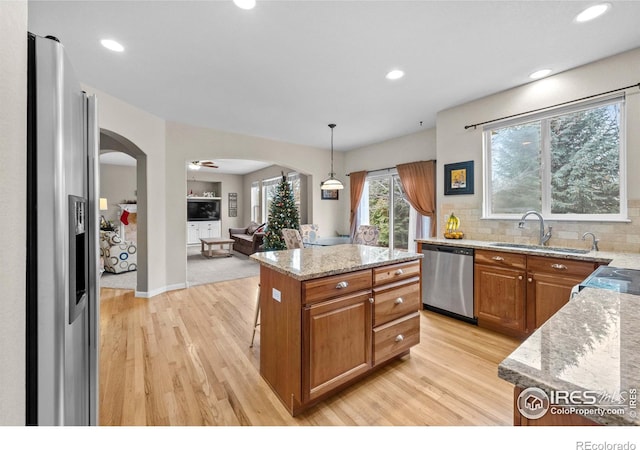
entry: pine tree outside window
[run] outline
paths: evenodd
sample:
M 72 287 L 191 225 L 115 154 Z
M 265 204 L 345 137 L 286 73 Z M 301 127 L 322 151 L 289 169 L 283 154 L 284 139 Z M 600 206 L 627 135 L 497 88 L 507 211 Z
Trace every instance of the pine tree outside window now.
M 624 115 L 624 97 L 613 97 L 503 122 L 484 128 L 484 218 L 519 218 L 525 211 L 534 210 L 541 212 L 545 218 L 559 220 L 627 220 Z

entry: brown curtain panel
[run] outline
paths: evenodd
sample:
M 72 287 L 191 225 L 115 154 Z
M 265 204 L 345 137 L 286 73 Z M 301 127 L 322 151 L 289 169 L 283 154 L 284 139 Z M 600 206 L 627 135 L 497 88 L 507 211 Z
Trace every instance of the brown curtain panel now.
M 353 172 L 349 174 L 350 188 L 350 200 L 351 204 L 350 217 L 350 234 L 352 240 L 354 238 L 357 225 L 356 221 L 358 208 L 362 195 L 365 183 L 367 171 L 361 171 L 359 172 Z
M 431 225 L 430 236 L 436 236 L 436 193 L 435 188 L 436 166 L 436 161 L 422 161 L 411 163 L 396 165 L 397 169 L 407 200 L 421 215 L 430 217 L 431 221 Z

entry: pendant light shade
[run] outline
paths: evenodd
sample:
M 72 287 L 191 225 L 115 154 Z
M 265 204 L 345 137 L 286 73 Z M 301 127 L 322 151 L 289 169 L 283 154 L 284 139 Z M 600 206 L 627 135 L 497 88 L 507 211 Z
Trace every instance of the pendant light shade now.
M 336 124 L 329 124 L 331 131 L 331 171 L 329 174 L 329 179 L 322 182 L 321 187 L 322 190 L 340 190 L 344 189 L 342 182 L 335 178 L 335 175 L 333 165 L 333 130 L 336 126 Z

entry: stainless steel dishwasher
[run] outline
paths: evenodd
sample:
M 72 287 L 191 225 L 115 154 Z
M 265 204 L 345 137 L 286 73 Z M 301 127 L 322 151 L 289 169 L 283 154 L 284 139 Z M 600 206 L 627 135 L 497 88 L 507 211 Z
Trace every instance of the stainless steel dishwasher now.
M 423 244 L 422 251 L 424 255 L 422 283 L 423 299 L 422 298 L 424 308 L 472 323 L 477 323 L 474 312 L 473 274 L 474 250 L 469 248 L 430 244 Z

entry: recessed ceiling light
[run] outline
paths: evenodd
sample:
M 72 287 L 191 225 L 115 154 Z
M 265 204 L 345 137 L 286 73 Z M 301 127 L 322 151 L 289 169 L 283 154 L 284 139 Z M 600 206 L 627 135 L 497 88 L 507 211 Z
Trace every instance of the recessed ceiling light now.
M 390 80 L 396 80 L 401 78 L 404 76 L 404 72 L 402 70 L 394 69 L 396 70 L 392 70 L 386 74 L 386 78 Z
M 100 41 L 103 46 L 108 49 L 117 52 L 122 52 L 124 51 L 124 47 L 119 43 L 113 40 L 108 39 L 104 39 Z
M 256 0 L 233 0 L 234 4 L 238 7 L 242 9 L 248 10 L 253 9 L 256 5 Z
M 580 23 L 589 21 L 594 19 L 602 15 L 611 7 L 611 3 L 602 3 L 589 7 L 576 16 L 575 21 Z
M 533 79 L 537 79 L 542 78 L 550 74 L 553 71 L 550 69 L 543 69 L 534 72 L 529 75 L 529 77 Z

